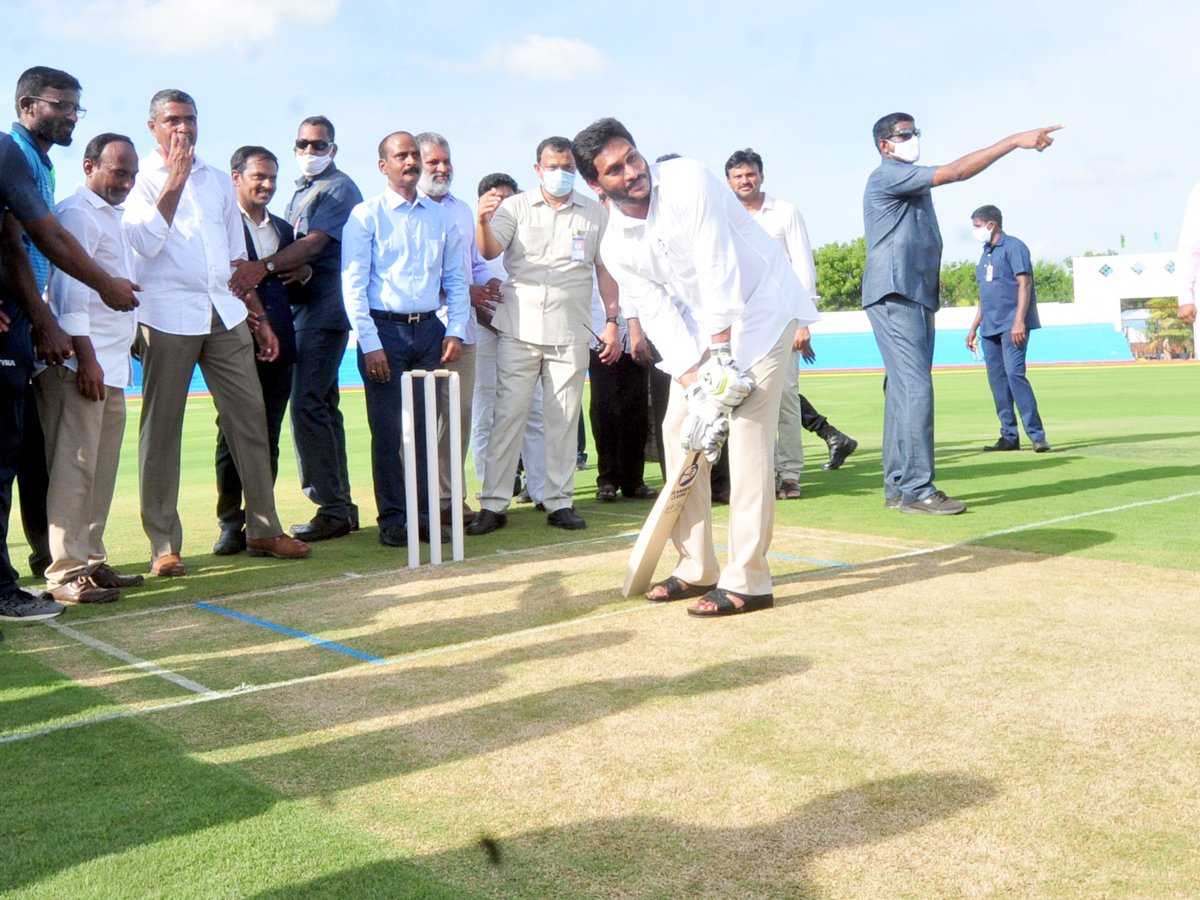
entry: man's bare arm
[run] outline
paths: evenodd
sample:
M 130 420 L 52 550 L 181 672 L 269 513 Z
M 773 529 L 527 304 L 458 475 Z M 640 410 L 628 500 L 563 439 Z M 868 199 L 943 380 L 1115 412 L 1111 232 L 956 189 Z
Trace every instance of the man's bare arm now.
M 326 246 L 331 239 L 328 234 L 318 231 L 313 231 L 269 256 L 257 261 L 240 260 L 235 262 L 236 269 L 230 281 L 231 290 L 236 294 L 258 287 L 268 274 L 264 263 L 269 260 L 275 264 L 276 274 L 283 275 L 297 271 L 308 265 Z
M 978 174 L 1002 157 L 1016 149 L 1034 149 L 1041 152 L 1053 143 L 1050 133 L 1064 127 L 1059 125 L 1028 131 L 1010 136 L 989 147 L 969 154 L 947 165 L 937 167 L 933 182 L 934 186 L 966 180 Z
M 80 244 L 58 221 L 54 214 L 50 213 L 41 219 L 31 222 L 17 223 L 18 228 L 22 227 L 40 251 L 56 266 L 68 275 L 97 291 L 105 305 L 119 311 L 133 310 L 139 304 L 133 291 L 141 289 L 122 278 L 112 278 L 94 262 Z
M 28 254 L 22 241 L 22 225 L 11 213 L 6 213 L 0 226 L 0 267 L 3 271 L 5 281 L 15 295 L 18 303 L 24 309 L 33 329 L 37 355 L 51 365 L 59 364 L 73 355 L 73 347 L 70 339 L 60 327 L 41 296 Z

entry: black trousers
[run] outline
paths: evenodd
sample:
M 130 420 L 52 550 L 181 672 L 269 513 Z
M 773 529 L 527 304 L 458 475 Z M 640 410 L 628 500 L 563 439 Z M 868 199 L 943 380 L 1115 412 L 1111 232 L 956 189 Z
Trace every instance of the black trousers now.
M 0 332 L 0 598 L 16 588 L 19 575 L 11 564 L 7 546 L 8 527 L 10 519 L 13 482 L 17 474 L 22 453 L 27 391 L 34 361 L 33 341 L 28 324 L 23 315 L 15 315 L 8 331 Z M 11 316 L 13 304 L 5 303 L 6 310 Z M 43 492 L 43 510 L 46 496 Z
M 257 369 L 265 406 L 271 470 L 273 482 L 278 472 L 279 444 L 282 425 L 292 387 L 293 366 L 258 362 Z M 245 512 L 243 506 L 243 485 L 224 435 L 220 428 L 220 419 L 218 415 L 215 465 L 218 496 L 217 517 L 221 530 L 239 530 L 245 525 Z
M 589 416 L 593 437 L 597 451 L 597 486 L 613 486 L 629 496 L 643 485 L 646 440 L 648 429 L 648 392 L 649 370 L 635 362 L 630 354 L 624 354 L 612 365 L 601 363 L 598 351 L 593 349 L 590 353 L 591 402 Z

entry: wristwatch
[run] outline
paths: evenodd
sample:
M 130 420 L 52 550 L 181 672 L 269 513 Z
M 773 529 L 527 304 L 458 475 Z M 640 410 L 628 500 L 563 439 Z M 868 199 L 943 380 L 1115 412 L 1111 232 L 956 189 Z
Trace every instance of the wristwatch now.
M 274 274 L 276 270 L 276 264 L 272 261 L 268 260 L 264 261 L 264 265 L 268 274 Z

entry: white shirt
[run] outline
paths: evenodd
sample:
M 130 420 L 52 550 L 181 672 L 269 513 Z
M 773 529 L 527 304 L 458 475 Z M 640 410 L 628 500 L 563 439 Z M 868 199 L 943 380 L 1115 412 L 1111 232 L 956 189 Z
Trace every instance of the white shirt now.
M 475 240 L 475 217 L 473 209 L 466 203 L 450 193 L 446 193 L 439 204 L 452 215 L 458 227 L 462 241 L 464 263 L 468 276 L 468 284 L 484 285 L 493 277 L 486 262 L 478 252 Z M 475 309 L 471 307 L 463 338 L 464 345 L 477 343 L 477 319 Z M 445 325 L 449 325 L 449 306 L 444 304 L 438 309 L 438 316 Z M 440 202 L 421 191 L 420 193 L 434 202 Z
M 53 266 L 47 290 L 48 303 L 61 328 L 72 337 L 88 337 L 92 343 L 106 386 L 121 390 L 131 383 L 130 349 L 135 338 L 137 319 L 135 311 L 115 311 L 104 304 L 96 291 Z M 81 245 L 92 260 L 110 276 L 134 281 L 134 254 L 122 227 L 122 209 L 111 205 L 85 185 L 79 185 L 75 193 L 57 204 L 55 213 L 59 222 Z M 63 364 L 74 371 L 78 370 L 77 359 L 73 356 Z M 47 367 L 37 362 L 35 369 L 38 373 Z
M 157 149 L 140 161 L 138 178 L 124 206 L 123 224 L 136 254 L 136 281 L 144 290 L 139 296 L 138 321 L 162 332 L 183 335 L 209 334 L 214 307 L 226 328 L 232 328 L 247 318 L 246 306 L 228 289 L 232 260 L 247 258 L 241 215 L 230 175 L 195 159 L 172 222 L 169 226 L 155 205 L 167 180 L 167 168 L 161 153 Z
M 652 185 L 648 218 L 643 220 L 626 216 L 614 205 L 602 244 L 603 260 L 620 287 L 622 309 L 628 317 L 634 308 L 644 330 L 664 358 L 661 367 L 677 379 L 699 361 L 712 335 L 732 326 L 732 347 L 735 360 L 744 372 L 769 353 L 793 318 L 802 326 L 818 320 L 819 315 L 777 243 L 756 223 L 728 187 L 702 165 L 684 158 L 650 166 Z M 704 340 L 690 332 L 686 320 L 671 298 L 690 311 Z
M 1190 193 L 1181 230 L 1178 249 L 1179 263 L 1178 275 L 1180 284 L 1179 305 L 1195 304 L 1195 286 L 1200 267 L 1200 183 Z
M 279 250 L 280 238 L 277 228 L 271 220 L 269 213 L 265 213 L 261 224 L 255 222 L 248 212 L 238 204 L 243 222 L 251 237 L 257 258 L 261 260 L 274 254 Z
M 764 195 L 762 206 L 752 216 L 782 248 L 808 297 L 815 301 L 817 297 L 817 285 L 814 258 L 803 218 L 793 204 Z

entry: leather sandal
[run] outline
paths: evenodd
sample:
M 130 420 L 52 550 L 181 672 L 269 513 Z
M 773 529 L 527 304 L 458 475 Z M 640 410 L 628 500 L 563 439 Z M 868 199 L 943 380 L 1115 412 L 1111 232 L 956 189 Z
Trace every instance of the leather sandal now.
M 783 500 L 794 500 L 802 498 L 802 491 L 797 481 L 793 479 L 785 479 L 781 483 L 777 491 L 777 498 Z
M 694 607 L 688 607 L 687 612 L 690 616 L 699 617 L 721 617 L 756 611 L 774 607 L 773 594 L 755 595 L 745 595 L 735 594 L 720 588 L 716 588 L 699 599 L 715 604 L 716 609 L 710 610 L 698 609 Z M 735 597 L 743 601 L 741 606 L 736 605 L 733 601 Z
M 701 597 L 714 589 L 716 585 L 690 585 L 673 575 L 662 581 L 652 586 L 651 591 L 644 594 L 647 600 L 658 603 Z M 652 596 L 653 588 L 663 587 L 666 591 L 666 596 Z

